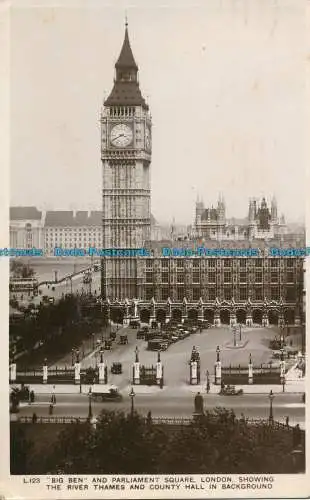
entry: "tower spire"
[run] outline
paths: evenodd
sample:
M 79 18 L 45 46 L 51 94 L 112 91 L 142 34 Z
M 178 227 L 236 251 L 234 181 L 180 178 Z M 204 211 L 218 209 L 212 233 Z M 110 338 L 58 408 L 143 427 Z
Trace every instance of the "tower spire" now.
M 128 28 L 128 20 L 126 14 L 125 19 L 125 32 L 123 44 L 118 58 L 115 65 L 115 75 L 114 86 L 109 96 L 105 101 L 105 106 L 116 106 L 120 105 L 124 106 L 141 106 L 145 109 L 149 109 L 140 91 L 138 77 L 138 66 L 134 58 L 129 39 Z
M 136 71 L 138 70 L 138 67 L 135 61 L 132 51 L 129 39 L 128 28 L 128 22 L 127 17 L 126 15 L 125 22 L 125 33 L 123 45 L 118 59 L 115 65 L 116 69 L 128 69 L 126 70 L 132 69 Z

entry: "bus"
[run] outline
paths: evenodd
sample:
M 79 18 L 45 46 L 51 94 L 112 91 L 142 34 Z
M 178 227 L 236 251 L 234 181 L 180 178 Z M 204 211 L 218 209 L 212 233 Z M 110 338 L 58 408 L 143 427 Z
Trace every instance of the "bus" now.
M 33 278 L 10 278 L 9 285 L 9 289 L 10 293 L 14 294 L 19 293 L 26 293 L 36 295 L 38 294 L 38 287 L 39 283 L 37 279 Z

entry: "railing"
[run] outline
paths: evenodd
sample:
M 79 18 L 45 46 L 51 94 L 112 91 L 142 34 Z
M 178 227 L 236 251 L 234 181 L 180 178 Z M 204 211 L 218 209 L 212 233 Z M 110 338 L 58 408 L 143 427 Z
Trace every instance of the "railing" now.
M 53 416 L 39 416 L 34 419 L 30 416 L 21 416 L 17 418 L 15 422 L 29 424 L 35 423 L 42 424 L 70 424 L 85 423 L 89 420 L 87 417 Z M 261 419 L 251 419 L 247 418 L 243 419 L 236 419 L 236 424 L 241 425 L 248 425 L 258 427 L 271 427 L 279 429 L 293 430 L 294 427 L 290 426 L 278 421 L 272 421 Z M 148 417 L 144 419 L 145 423 L 149 422 L 155 425 L 170 425 L 183 426 L 189 425 L 195 422 L 194 418 L 178 417 L 151 417 L 149 421 Z M 219 417 L 210 415 L 209 418 L 209 422 L 219 423 Z

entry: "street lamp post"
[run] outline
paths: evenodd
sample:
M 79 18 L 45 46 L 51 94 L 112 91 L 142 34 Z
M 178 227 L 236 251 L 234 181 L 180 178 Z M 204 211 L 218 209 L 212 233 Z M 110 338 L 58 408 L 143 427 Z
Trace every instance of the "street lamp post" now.
M 92 393 L 92 389 L 90 386 L 88 394 L 89 400 L 88 416 L 88 420 L 91 420 L 93 415 L 92 414 L 92 406 L 91 401 Z
M 273 390 L 271 390 L 268 396 L 270 402 L 269 417 L 269 423 L 272 424 L 273 422 L 273 400 L 275 396 L 274 395 L 272 391 Z
M 131 416 L 133 416 L 134 412 L 134 401 L 135 393 L 132 387 L 131 390 L 131 391 L 129 395 L 131 399 Z
M 233 333 L 234 343 L 234 347 L 236 347 L 236 330 L 234 326 L 233 329 Z
M 75 350 L 76 349 L 72 348 L 72 367 L 74 364 L 74 354 Z
M 240 322 L 239 327 L 239 339 L 241 342 L 241 338 L 242 326 Z

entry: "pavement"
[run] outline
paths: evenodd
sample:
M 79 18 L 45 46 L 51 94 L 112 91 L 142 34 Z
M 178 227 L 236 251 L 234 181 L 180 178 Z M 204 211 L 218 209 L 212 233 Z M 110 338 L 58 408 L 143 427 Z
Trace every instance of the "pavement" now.
M 275 395 L 279 393 L 292 394 L 303 394 L 305 391 L 305 379 L 300 379 L 297 381 L 287 381 L 283 390 L 283 385 L 265 385 L 261 384 L 249 385 L 236 385 L 236 389 L 242 389 L 245 394 L 269 394 L 271 389 Z M 158 386 L 134 385 L 134 391 L 138 394 L 155 394 L 159 393 L 167 395 L 175 394 L 180 395 L 193 394 L 198 392 L 206 393 L 206 384 L 194 385 L 181 384 L 177 386 L 171 385 L 165 385 L 162 389 Z M 65 394 L 88 394 L 90 386 L 89 384 L 62 384 L 27 384 L 30 390 L 33 390 L 37 394 Z M 132 385 L 128 384 L 120 388 L 121 394 L 126 394 L 130 392 Z M 220 387 L 211 383 L 210 390 L 210 394 L 218 394 Z M 112 383 L 106 386 L 102 383 L 102 388 L 109 387 Z M 18 384 L 12 384 L 12 386 L 21 386 Z M 113 382 L 113 385 L 118 385 Z
M 166 390 L 141 394 L 136 391 L 137 386 L 135 386 L 134 408 L 142 415 L 146 416 L 150 410 L 153 417 L 170 417 L 188 418 L 192 416 L 194 409 L 194 394 L 189 393 L 183 394 L 168 393 L 164 394 Z M 246 418 L 257 419 L 268 419 L 270 410 L 270 402 L 267 394 L 246 394 L 238 396 L 221 396 L 217 394 L 203 394 L 204 406 L 205 410 L 210 410 L 221 407 L 234 410 L 236 417 L 240 418 L 243 413 Z M 277 394 L 273 401 L 273 415 L 275 420 L 284 423 L 288 416 L 291 425 L 299 424 L 303 429 L 305 425 L 305 406 L 301 401 L 300 395 L 292 394 Z M 82 394 L 56 394 L 56 404 L 53 409 L 53 417 L 87 417 L 89 409 L 89 400 L 87 393 Z M 37 395 L 33 405 L 23 401 L 20 406 L 20 410 L 16 417 L 25 416 L 31 417 L 35 412 L 37 416 L 49 416 L 50 394 Z M 129 412 L 131 405 L 129 393 L 124 393 L 122 401 L 103 402 L 96 400 L 91 400 L 92 412 L 95 417 L 103 410 Z

